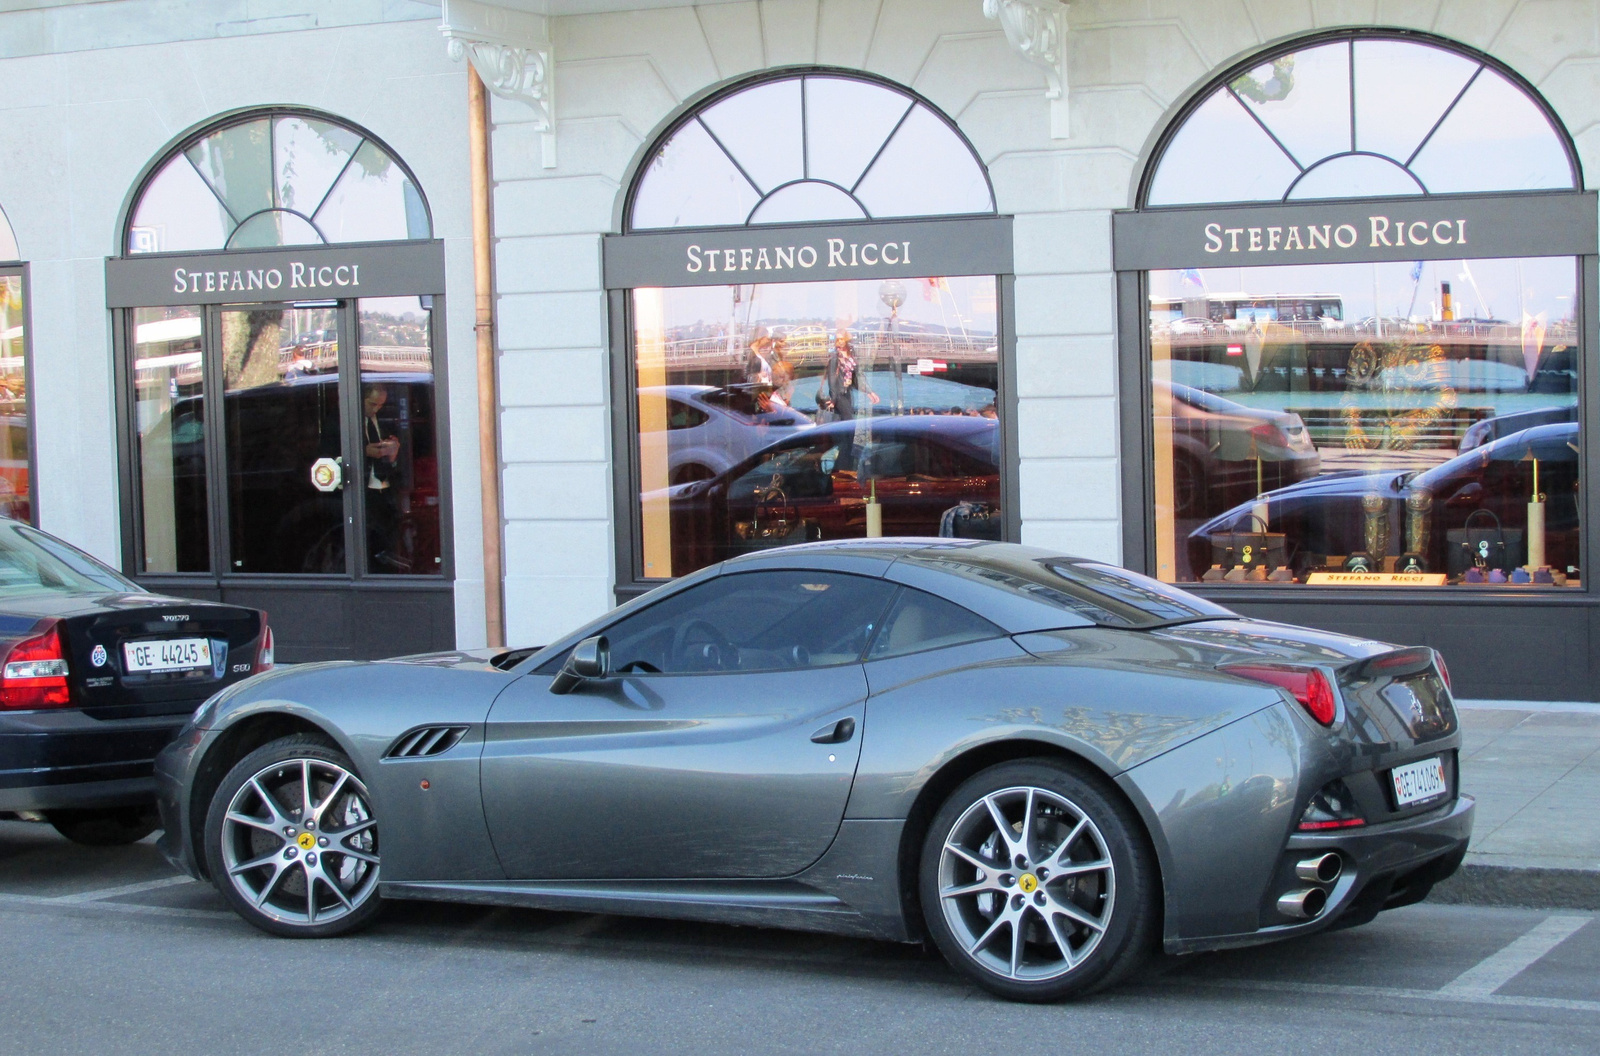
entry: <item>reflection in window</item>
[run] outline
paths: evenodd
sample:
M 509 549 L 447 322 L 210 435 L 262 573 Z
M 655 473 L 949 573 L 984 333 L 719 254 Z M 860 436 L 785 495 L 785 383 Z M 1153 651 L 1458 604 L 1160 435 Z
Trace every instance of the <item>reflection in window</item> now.
M 438 574 L 442 573 L 440 469 L 431 337 L 431 306 L 421 297 L 362 299 L 359 304 L 362 417 L 362 490 L 366 518 L 367 572 L 375 574 Z
M 634 290 L 634 306 L 644 578 L 676 577 L 737 554 L 806 540 L 858 538 L 869 534 L 1000 538 L 996 279 L 992 277 L 952 277 L 883 282 L 853 281 Z
M 636 190 L 629 221 L 633 229 L 913 216 L 994 213 L 994 201 L 984 169 L 960 134 L 941 116 L 902 91 L 876 81 L 828 75 L 802 75 L 743 88 L 706 107 L 674 132 L 659 148 L 646 167 Z
M 268 115 L 243 120 L 209 133 L 169 159 L 142 188 L 129 230 L 126 250 L 130 253 L 170 252 L 430 238 L 428 213 L 416 185 L 400 164 L 362 133 L 327 120 L 298 115 Z
M 1579 583 L 1581 558 L 1578 396 L 1578 271 L 1573 258 L 1524 258 L 1160 271 L 1150 272 L 1157 572 L 1167 582 L 1300 582 L 1326 571 L 1421 572 L 1463 584 L 1525 582 L 1552 587 Z
M 1212 92 L 1190 113 L 1165 148 L 1148 188 L 1147 205 L 1573 188 L 1576 174 L 1565 140 L 1533 98 L 1496 69 L 1440 46 L 1413 40 L 1361 37 L 1305 47 L 1265 61 Z
M 141 540 L 141 573 L 206 572 L 211 567 L 207 506 L 205 425 L 202 399 L 204 387 L 201 310 L 197 307 L 139 308 L 133 314 L 133 382 Z
M 30 421 L 27 373 L 25 316 L 22 277 L 18 274 L 0 274 L 0 515 L 23 521 L 32 520 L 32 488 L 29 451 Z M 6 251 L 0 245 L 0 256 Z
M 228 515 L 233 573 L 345 573 L 343 498 L 337 488 L 320 489 L 313 469 L 319 461 L 341 458 L 337 314 L 335 308 L 271 307 L 223 310 L 221 339 L 227 459 Z

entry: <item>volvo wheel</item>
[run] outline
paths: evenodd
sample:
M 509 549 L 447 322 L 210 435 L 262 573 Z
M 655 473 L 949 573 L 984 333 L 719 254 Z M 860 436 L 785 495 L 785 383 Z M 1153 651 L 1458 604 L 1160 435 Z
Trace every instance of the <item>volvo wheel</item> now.
M 380 909 L 378 828 L 367 789 L 348 758 L 319 738 L 298 735 L 276 741 L 249 755 L 230 771 L 213 797 L 206 824 L 205 849 L 210 875 L 222 894 L 247 921 L 272 934 L 295 937 L 324 937 L 352 931 L 369 923 Z
M 1032 1001 L 1057 1000 L 1114 984 L 1135 970 L 1156 940 L 1156 871 L 1136 815 L 1126 804 L 1067 767 L 1049 760 L 1028 760 L 994 766 L 966 781 L 947 800 L 931 822 L 921 859 L 920 888 L 923 914 L 932 937 L 952 966 L 986 989 L 1007 998 Z

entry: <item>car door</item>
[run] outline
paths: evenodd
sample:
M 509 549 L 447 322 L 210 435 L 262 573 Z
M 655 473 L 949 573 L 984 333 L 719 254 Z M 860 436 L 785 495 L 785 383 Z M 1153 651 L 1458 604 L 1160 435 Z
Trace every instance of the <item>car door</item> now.
M 635 879 L 785 876 L 799 871 L 821 857 L 838 831 L 854 775 L 867 688 L 860 655 L 894 588 L 878 578 L 814 571 L 757 571 L 719 576 L 628 615 L 606 630 L 615 677 L 586 682 L 568 694 L 550 692 L 559 659 L 508 687 L 489 714 L 482 768 L 483 805 L 496 850 L 511 879 Z

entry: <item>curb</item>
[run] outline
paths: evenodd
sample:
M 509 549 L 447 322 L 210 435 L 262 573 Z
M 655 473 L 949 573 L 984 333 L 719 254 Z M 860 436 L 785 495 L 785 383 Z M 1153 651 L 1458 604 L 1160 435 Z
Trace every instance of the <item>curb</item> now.
M 1600 910 L 1600 871 L 1593 870 L 1490 865 L 1467 863 L 1461 866 L 1455 874 L 1435 886 L 1425 901 L 1437 904 L 1445 904 L 1552 909 Z

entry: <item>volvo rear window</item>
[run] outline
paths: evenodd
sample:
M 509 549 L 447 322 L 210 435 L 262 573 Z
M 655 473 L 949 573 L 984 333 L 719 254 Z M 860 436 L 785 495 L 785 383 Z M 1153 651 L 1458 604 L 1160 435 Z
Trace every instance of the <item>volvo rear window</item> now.
M 141 588 L 87 555 L 42 533 L 14 522 L 0 521 L 0 597 L 56 592 L 143 592 Z

